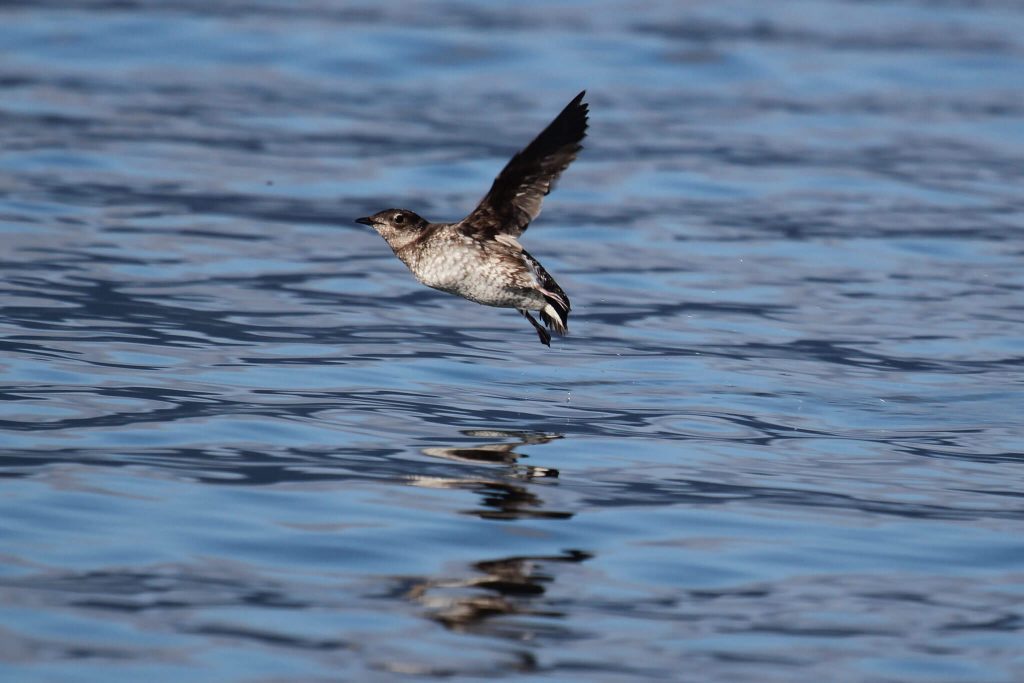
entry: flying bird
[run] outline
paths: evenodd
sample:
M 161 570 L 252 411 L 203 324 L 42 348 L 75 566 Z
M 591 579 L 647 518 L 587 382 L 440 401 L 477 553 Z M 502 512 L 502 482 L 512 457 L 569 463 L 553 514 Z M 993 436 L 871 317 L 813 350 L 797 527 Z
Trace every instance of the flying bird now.
M 540 212 L 543 198 L 552 191 L 559 176 L 578 155 L 587 127 L 588 105 L 583 102 L 585 91 L 578 94 L 532 142 L 512 157 L 495 179 L 488 193 L 468 216 L 455 223 L 431 223 L 408 209 L 388 209 L 355 221 L 375 228 L 421 284 L 489 306 L 516 309 L 532 324 L 542 343 L 550 347 L 550 330 L 564 336 L 568 332 L 569 298 L 543 266 L 521 246 L 518 239 Z M 548 330 L 534 318 L 530 311 L 536 311 Z

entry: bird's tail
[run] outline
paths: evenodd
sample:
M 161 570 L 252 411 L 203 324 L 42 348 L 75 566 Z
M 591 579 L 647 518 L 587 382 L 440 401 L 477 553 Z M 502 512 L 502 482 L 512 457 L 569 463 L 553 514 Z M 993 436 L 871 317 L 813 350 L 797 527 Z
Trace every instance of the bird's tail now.
M 567 297 L 561 291 L 555 292 L 543 290 L 543 295 L 546 301 L 546 305 L 540 311 L 540 316 L 544 323 L 551 329 L 561 335 L 568 334 L 568 317 L 570 310 L 570 305 Z
M 561 335 L 568 334 L 568 317 L 571 307 L 568 297 L 542 265 L 520 246 L 516 243 L 525 263 L 535 277 L 546 303 L 539 313 L 541 318 L 548 328 Z

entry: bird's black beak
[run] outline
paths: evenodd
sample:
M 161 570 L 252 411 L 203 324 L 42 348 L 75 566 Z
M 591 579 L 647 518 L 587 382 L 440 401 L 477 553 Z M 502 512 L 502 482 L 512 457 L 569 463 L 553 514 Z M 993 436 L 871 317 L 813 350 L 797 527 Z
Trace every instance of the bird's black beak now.
M 365 225 L 372 226 L 374 223 L 373 219 L 369 217 L 363 217 L 355 219 L 356 223 L 364 224 Z

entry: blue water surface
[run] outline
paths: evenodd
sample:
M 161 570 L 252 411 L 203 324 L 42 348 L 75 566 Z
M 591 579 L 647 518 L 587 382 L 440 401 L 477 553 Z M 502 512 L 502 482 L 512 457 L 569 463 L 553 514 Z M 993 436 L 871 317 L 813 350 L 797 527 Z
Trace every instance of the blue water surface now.
M 0 680 L 59 682 L 220 682 L 447 680 L 1009 683 L 1024 680 L 1024 99 L 1024 5 L 1004 0 L 706 0 L 693 2 L 343 3 L 41 0 L 0 6 Z M 478 306 L 419 286 L 378 236 L 351 219 L 397 205 L 441 221 L 465 216 L 506 161 L 584 87 L 592 110 L 587 145 L 522 241 L 573 298 L 572 334 L 545 348 L 515 312 Z

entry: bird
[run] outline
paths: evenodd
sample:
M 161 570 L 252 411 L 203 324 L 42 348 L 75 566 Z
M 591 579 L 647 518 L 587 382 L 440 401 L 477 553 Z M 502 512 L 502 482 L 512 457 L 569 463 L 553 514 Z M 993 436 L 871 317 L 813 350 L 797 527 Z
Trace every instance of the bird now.
M 569 298 L 540 262 L 524 249 L 518 239 L 540 213 L 544 197 L 552 191 L 560 175 L 579 154 L 588 124 L 589 105 L 583 101 L 587 91 L 581 91 L 532 142 L 512 157 L 496 177 L 487 193 L 471 213 L 461 220 L 449 223 L 432 223 L 409 209 L 387 209 L 355 221 L 374 228 L 421 284 L 488 306 L 515 309 L 531 323 L 542 343 L 550 348 L 552 331 L 560 335 L 568 334 Z M 534 318 L 530 311 L 537 312 L 545 327 Z

